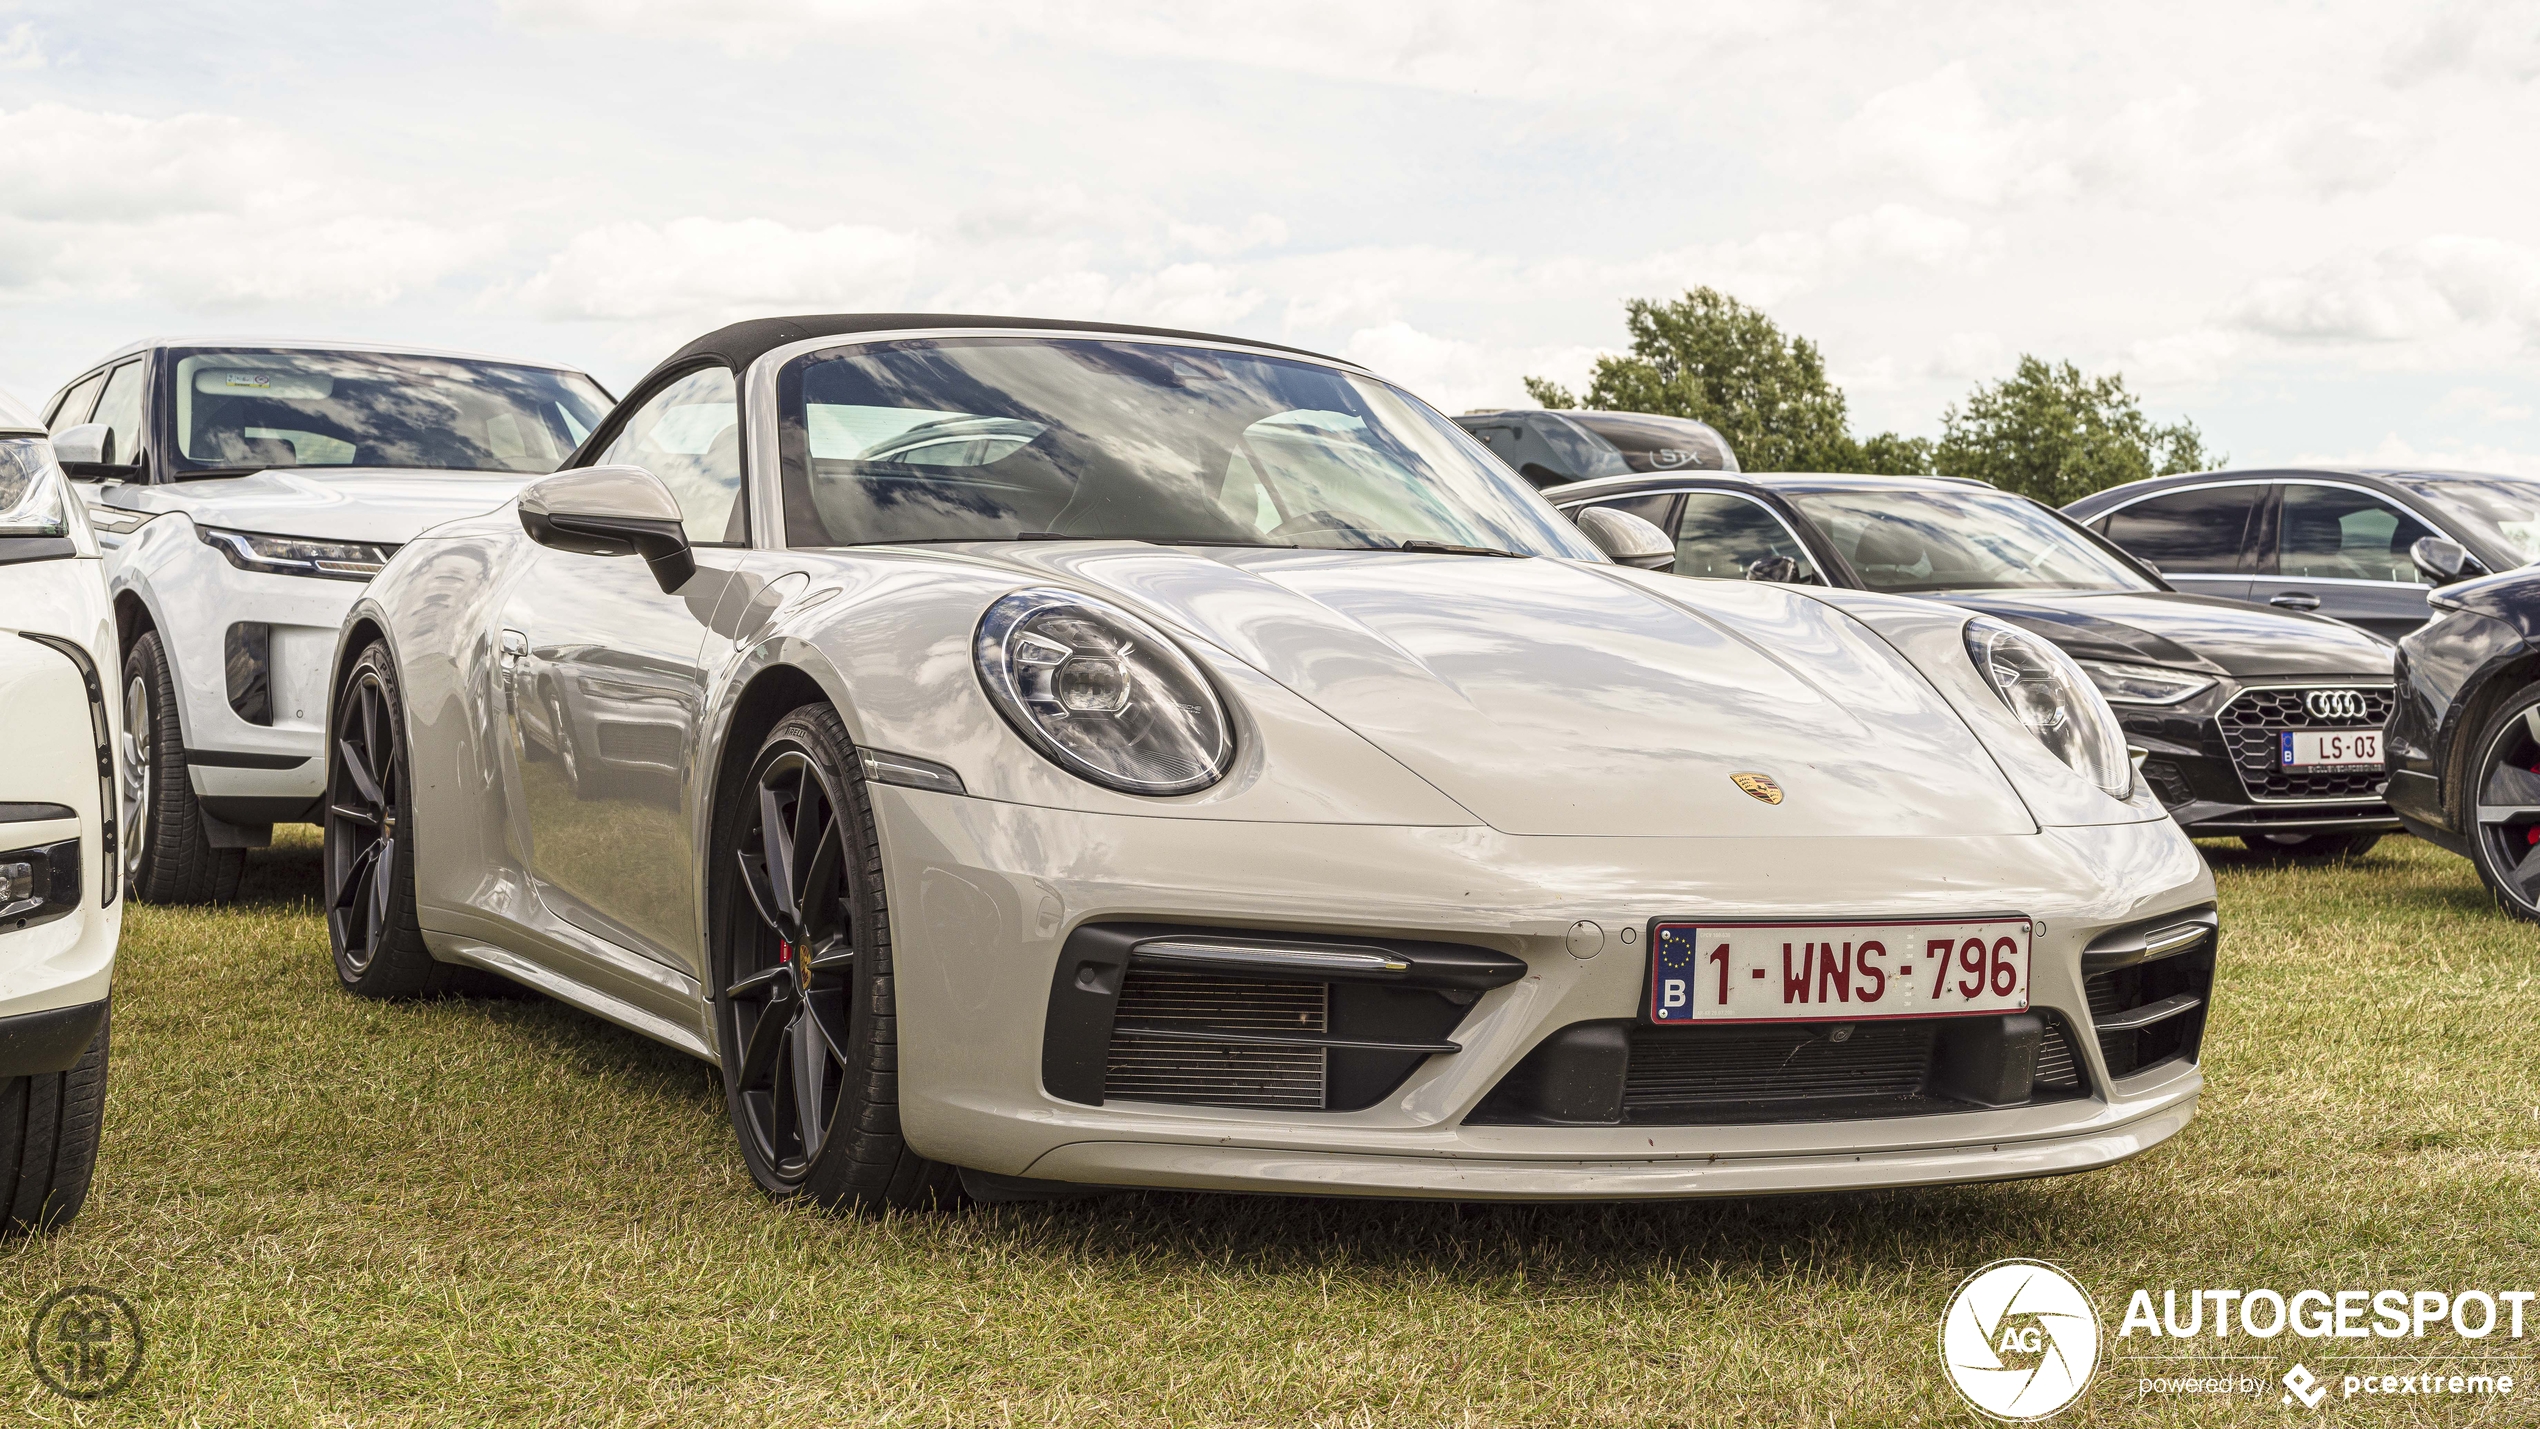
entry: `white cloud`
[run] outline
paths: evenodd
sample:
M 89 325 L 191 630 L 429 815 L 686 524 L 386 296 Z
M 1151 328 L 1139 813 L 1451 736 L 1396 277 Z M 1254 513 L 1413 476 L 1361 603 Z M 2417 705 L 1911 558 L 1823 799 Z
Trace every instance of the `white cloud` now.
M 2435 404 L 2435 413 L 2447 416 L 2469 416 L 2490 422 L 2513 422 L 2528 418 L 2534 410 L 2527 401 L 2517 401 L 2489 388 L 2474 385 L 2454 388 Z
M 2417 21 L 2387 49 L 2383 65 L 2384 76 L 2394 85 L 2411 86 L 2467 72 L 2486 72 L 2518 82 L 2540 74 L 2540 0 L 2452 0 L 2444 4 L 2413 8 Z
M 2266 336 L 2303 343 L 2384 345 L 2398 350 L 2389 360 L 2421 365 L 2473 354 L 2506 358 L 2540 338 L 2540 250 L 2508 240 L 2468 235 L 2436 235 L 2372 253 L 2344 252 L 2299 273 L 2258 281 L 2229 306 L 2226 317 L 2235 325 Z
M 20 22 L 10 27 L 0 38 L 0 72 L 44 69 L 48 62 L 32 23 Z
M 23 220 L 125 221 L 175 213 L 239 211 L 267 198 L 305 191 L 307 181 L 284 136 L 227 115 L 188 113 L 160 119 L 41 103 L 16 111 L 0 110 L 0 215 Z
M 2062 141 L 2060 123 L 1998 117 L 1980 91 L 1969 64 L 1957 60 L 1926 76 L 1873 94 L 1843 129 L 1842 140 L 1852 152 L 1905 173 L 1942 198 L 1989 207 L 2012 199 L 2060 194 L 2073 188 L 2073 175 L 2057 153 Z
M 1353 332 L 1338 354 L 1369 368 L 1448 413 L 1535 405 L 1523 391 L 1522 376 L 1545 377 L 1577 391 L 1585 386 L 1598 354 L 1595 349 L 1580 347 L 1521 348 L 1436 336 L 1399 320 Z
M 740 310 L 893 310 L 903 301 L 921 245 L 914 236 L 867 225 L 842 224 L 805 231 L 763 217 L 729 221 L 691 215 L 658 225 L 628 220 L 578 233 L 513 293 L 500 295 L 544 316 L 574 319 L 648 319 L 693 314 L 715 319 Z
M 2410 469 L 2455 470 L 2540 477 L 2540 452 L 2521 451 L 2488 444 L 2441 441 L 2419 444 L 2394 433 L 2387 433 L 2377 444 L 2339 452 L 2313 451 L 2293 457 L 2293 464 L 2323 464 Z

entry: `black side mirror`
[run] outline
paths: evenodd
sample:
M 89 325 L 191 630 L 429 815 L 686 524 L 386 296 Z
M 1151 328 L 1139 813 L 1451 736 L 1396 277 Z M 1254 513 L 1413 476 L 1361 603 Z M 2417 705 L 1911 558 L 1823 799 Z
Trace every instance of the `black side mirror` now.
M 618 465 L 572 469 L 543 478 L 522 491 L 518 504 L 521 522 L 532 540 L 550 548 L 598 556 L 642 555 L 664 593 L 675 592 L 695 574 L 696 565 L 675 498 L 657 477 L 638 466 Z
M 2458 543 L 2439 536 L 2428 536 L 2419 539 L 2410 546 L 2409 554 L 2414 567 L 2434 586 L 2446 585 L 2484 571 L 2467 550 Z
M 1800 562 L 1794 558 L 1786 556 L 1772 556 L 1759 559 L 1749 564 L 1744 577 L 1747 581 L 1786 584 L 1814 583 L 1813 579 L 1804 575 Z

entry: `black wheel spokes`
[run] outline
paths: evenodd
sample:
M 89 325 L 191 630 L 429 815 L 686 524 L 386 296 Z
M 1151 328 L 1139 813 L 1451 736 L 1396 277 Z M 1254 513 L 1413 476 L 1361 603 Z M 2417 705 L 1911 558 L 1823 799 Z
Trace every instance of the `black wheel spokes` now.
M 763 1154 L 781 1178 L 803 1175 L 824 1146 L 847 1068 L 848 973 L 854 962 L 836 806 L 810 761 L 790 751 L 770 761 L 758 774 L 754 814 L 736 853 L 743 889 L 762 932 L 744 926 L 735 948 L 735 980 L 724 990 L 742 1054 L 734 1079 Z
M 2475 816 L 2478 837 L 2484 841 L 2499 878 L 2510 885 L 2526 903 L 2540 904 L 2540 706 L 2534 706 L 2500 733 L 2489 752 L 2488 766 L 2479 780 Z
M 385 697 L 376 677 L 365 674 L 353 688 L 339 714 L 335 755 L 336 777 L 330 780 L 328 807 L 329 930 L 346 964 L 358 973 L 381 945 L 391 914 L 396 836 L 393 822 L 398 779 L 390 748 Z

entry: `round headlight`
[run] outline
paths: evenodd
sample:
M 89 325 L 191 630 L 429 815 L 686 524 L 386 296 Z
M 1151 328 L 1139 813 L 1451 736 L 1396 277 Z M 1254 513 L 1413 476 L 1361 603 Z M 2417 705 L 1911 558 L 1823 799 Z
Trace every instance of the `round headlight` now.
M 1192 792 L 1218 782 L 1232 765 L 1231 727 L 1216 693 L 1196 663 L 1160 632 L 1126 611 L 1075 592 L 1029 588 L 1002 597 L 983 616 L 974 641 L 975 664 L 990 699 L 1020 735 L 1061 767 L 1092 782 L 1133 794 L 1166 795 Z
M 2133 773 L 2121 726 L 2099 690 L 2068 655 L 2041 638 L 1992 618 L 1978 617 L 1966 626 L 1965 642 L 1978 671 L 2011 711 L 2058 758 L 2113 797 L 2123 799 L 2133 791 Z

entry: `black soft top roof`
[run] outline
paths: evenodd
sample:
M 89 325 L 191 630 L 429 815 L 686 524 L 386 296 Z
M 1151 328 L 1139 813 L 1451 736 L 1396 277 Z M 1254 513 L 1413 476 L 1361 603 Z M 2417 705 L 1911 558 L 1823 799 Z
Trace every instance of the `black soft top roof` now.
M 1140 337 L 1166 337 L 1236 344 L 1332 360 L 1307 350 L 1269 342 L 1188 331 L 1081 321 L 969 314 L 915 313 L 866 313 L 774 317 L 739 321 L 694 339 L 656 367 L 638 386 L 650 383 L 652 375 L 706 358 L 718 359 L 739 371 L 771 349 L 805 339 L 905 329 L 978 328 L 1077 331 Z

